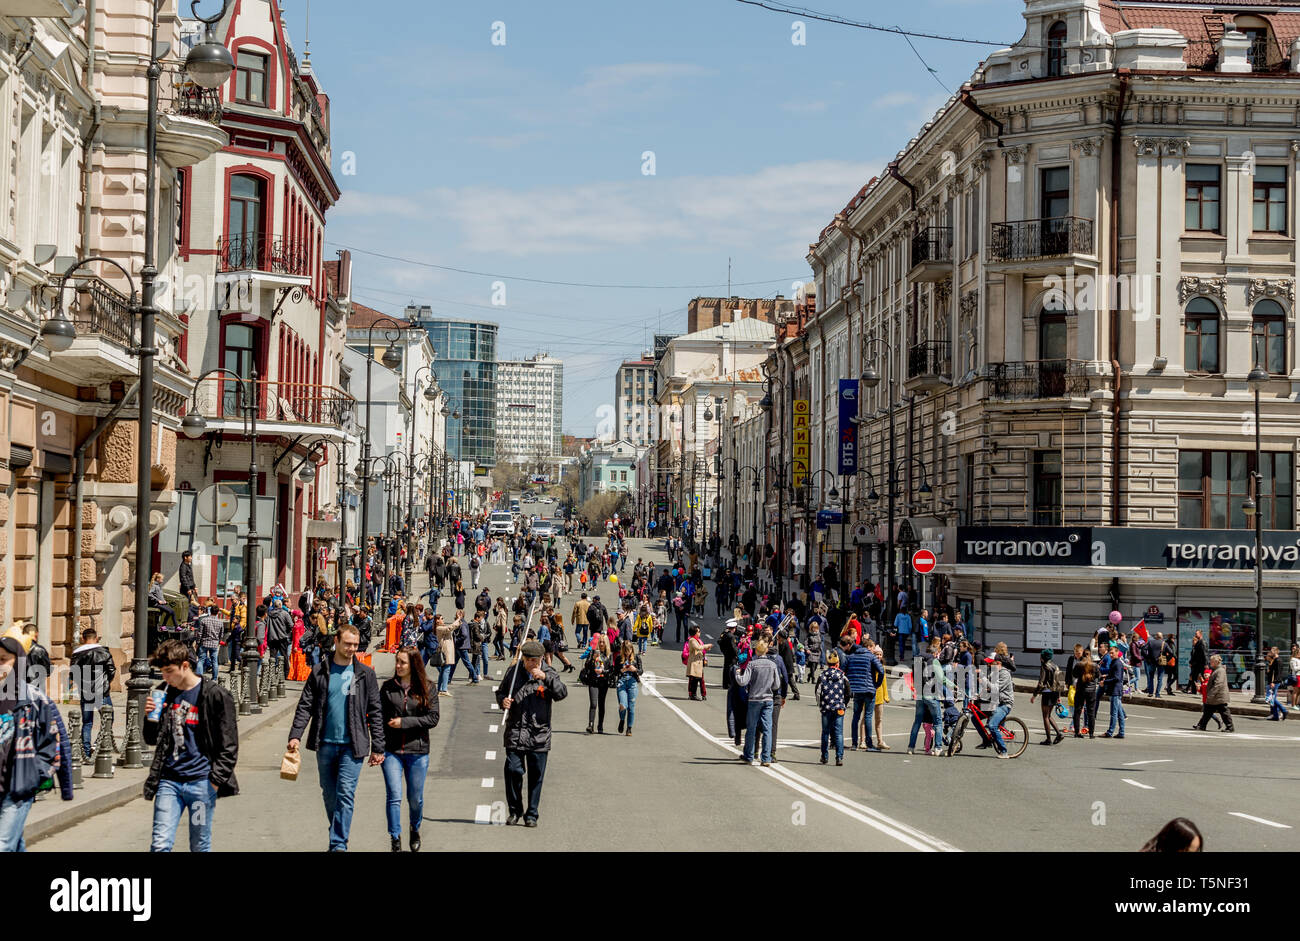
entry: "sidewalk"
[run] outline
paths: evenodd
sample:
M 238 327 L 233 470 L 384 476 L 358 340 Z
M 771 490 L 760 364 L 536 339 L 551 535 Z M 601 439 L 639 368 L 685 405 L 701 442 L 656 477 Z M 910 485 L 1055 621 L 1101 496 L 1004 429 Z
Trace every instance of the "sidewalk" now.
M 29 844 L 75 825 L 93 816 L 114 809 L 142 796 L 143 785 L 148 773 L 148 760 L 141 769 L 127 770 L 115 765 L 113 778 L 95 779 L 93 760 L 82 764 L 83 787 L 74 791 L 74 800 L 65 802 L 59 796 L 57 788 L 37 800 L 28 816 L 24 837 Z M 302 683 L 286 682 L 284 698 L 270 701 L 259 715 L 239 716 L 238 727 L 241 739 L 275 722 L 284 722 L 287 736 L 288 717 L 297 704 Z M 125 732 L 126 693 L 120 692 L 111 695 L 114 708 L 114 733 L 120 748 Z M 65 725 L 71 712 L 80 708 L 78 703 L 60 703 Z M 98 721 L 95 727 L 96 738 L 99 732 Z M 78 741 L 72 747 L 81 748 Z

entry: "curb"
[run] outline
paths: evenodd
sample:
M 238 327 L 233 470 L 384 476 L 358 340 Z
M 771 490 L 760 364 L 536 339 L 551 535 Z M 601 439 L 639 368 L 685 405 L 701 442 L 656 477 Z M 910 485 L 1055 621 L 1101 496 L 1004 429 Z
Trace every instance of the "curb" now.
M 1130 704 L 1200 713 L 1203 706 L 1202 702 L 1191 694 L 1180 694 L 1181 698 L 1169 696 L 1156 697 L 1140 694 L 1124 696 L 1122 701 L 1126 704 Z M 1270 713 L 1269 707 L 1248 702 L 1242 703 L 1230 702 L 1228 705 L 1233 717 L 1246 717 L 1267 718 Z M 1016 692 L 1032 693 L 1037 683 L 1014 677 L 1013 682 Z M 904 667 L 895 665 L 885 667 L 887 675 L 901 677 L 907 675 L 912 671 Z
M 47 800 L 56 800 L 61 809 L 35 819 L 30 819 L 24 831 L 24 839 L 29 845 L 67 829 L 93 817 L 124 805 L 134 800 L 143 798 L 142 787 L 147 775 L 147 768 L 128 770 L 115 767 L 114 779 L 106 784 L 103 790 L 85 799 L 74 796 L 73 801 L 65 802 L 58 798 L 57 788 Z M 286 694 L 283 699 L 271 702 L 260 714 L 242 717 L 238 727 L 241 737 L 253 734 L 293 710 L 296 706 L 303 683 L 286 682 Z M 83 779 L 87 789 L 99 782 L 90 777 L 94 764 L 83 764 Z M 33 808 L 32 814 L 35 818 L 41 807 L 39 802 Z M 86 793 L 84 788 L 73 795 Z

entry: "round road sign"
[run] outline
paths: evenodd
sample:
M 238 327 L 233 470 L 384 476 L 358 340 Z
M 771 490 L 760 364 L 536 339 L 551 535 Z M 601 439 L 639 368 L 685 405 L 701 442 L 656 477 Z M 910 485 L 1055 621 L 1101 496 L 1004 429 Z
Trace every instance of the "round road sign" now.
M 911 562 L 913 569 L 918 573 L 923 575 L 928 574 L 933 571 L 937 564 L 937 560 L 933 552 L 927 549 L 920 549 L 915 552 L 912 557 Z

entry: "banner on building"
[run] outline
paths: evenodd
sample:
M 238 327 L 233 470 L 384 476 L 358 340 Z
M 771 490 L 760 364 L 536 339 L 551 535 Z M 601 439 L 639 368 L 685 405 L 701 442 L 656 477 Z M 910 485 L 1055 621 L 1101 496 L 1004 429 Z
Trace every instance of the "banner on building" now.
M 793 463 L 792 486 L 797 489 L 801 487 L 808 473 L 810 452 L 809 440 L 810 422 L 810 401 L 801 399 L 793 402 Z
M 839 380 L 839 426 L 838 475 L 852 475 L 857 473 L 857 427 L 855 420 L 858 414 L 858 380 L 855 378 Z

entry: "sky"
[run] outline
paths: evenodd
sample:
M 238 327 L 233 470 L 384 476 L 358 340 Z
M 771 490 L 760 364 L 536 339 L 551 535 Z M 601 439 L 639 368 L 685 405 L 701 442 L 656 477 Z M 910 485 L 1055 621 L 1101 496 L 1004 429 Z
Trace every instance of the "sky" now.
M 915 38 L 871 31 L 763 9 L 737 0 L 569 0 L 447 3 L 442 0 L 384 0 L 366 5 L 340 0 L 314 0 L 310 10 L 311 62 L 331 102 L 333 169 L 344 195 L 327 216 L 327 256 L 344 247 L 354 252 L 354 299 L 399 316 L 409 302 L 431 305 L 436 315 L 500 323 L 498 358 L 518 358 L 544 350 L 565 361 L 565 433 L 592 435 L 601 404 L 612 402 L 617 365 L 651 347 L 654 333 L 685 333 L 687 304 L 693 296 L 726 296 L 730 258 L 732 294 L 749 297 L 793 296 L 795 284 L 808 279 L 807 246 L 854 193 L 896 155 L 994 47 Z M 818 0 L 812 11 L 880 25 L 1011 44 L 1023 34 L 1022 0 Z M 302 54 L 307 0 L 281 0 L 291 41 Z

